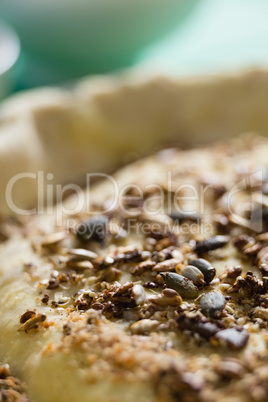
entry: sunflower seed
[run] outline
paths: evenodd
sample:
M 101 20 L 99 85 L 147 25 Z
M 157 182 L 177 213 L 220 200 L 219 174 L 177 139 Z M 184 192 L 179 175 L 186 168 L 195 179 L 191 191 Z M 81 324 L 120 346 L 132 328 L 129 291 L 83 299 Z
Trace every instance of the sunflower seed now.
M 79 249 L 70 249 L 66 252 L 70 255 L 82 260 L 90 260 L 90 261 L 95 259 L 98 258 L 98 255 L 92 251 L 85 249 L 77 248 Z
M 181 260 L 173 258 L 173 259 L 166 260 L 158 263 L 154 266 L 152 270 L 156 272 L 159 272 L 170 271 L 174 270 L 177 265 L 181 262 Z
M 47 318 L 45 314 L 40 314 L 35 315 L 31 318 L 30 318 L 19 327 L 18 330 L 20 332 L 29 330 L 36 327 L 37 324 L 42 322 L 46 320 L 46 318 Z
M 221 235 L 206 239 L 203 241 L 198 241 L 195 246 L 193 250 L 199 254 L 202 254 L 216 249 L 221 248 L 227 245 L 230 240 L 229 236 L 219 236 Z
M 74 260 L 70 259 L 67 264 L 68 266 L 69 267 L 76 270 L 76 269 L 79 270 L 93 269 L 93 265 L 90 261 L 86 260 L 82 261 L 79 261 L 75 259 Z
M 144 261 L 135 266 L 130 270 L 131 274 L 136 275 L 140 275 L 147 271 L 151 269 L 156 265 L 155 261 L 149 259 Z
M 65 232 L 56 232 L 51 234 L 50 234 L 45 237 L 41 243 L 42 247 L 48 247 L 54 245 L 58 243 L 67 237 Z
M 20 316 L 20 323 L 22 323 L 22 324 L 29 320 L 30 319 L 36 316 L 36 313 L 33 311 L 27 310 L 25 313 Z
M 182 275 L 183 276 L 189 279 L 197 286 L 203 285 L 205 284 L 204 277 L 203 273 L 197 268 L 194 266 L 189 265 L 184 268 L 183 269 L 181 273 Z
M 201 258 L 197 259 L 188 261 L 190 265 L 194 266 L 200 270 L 204 276 L 204 279 L 206 283 L 210 283 L 214 278 L 216 274 L 216 271 L 214 267 L 212 267 L 210 263 L 206 260 Z

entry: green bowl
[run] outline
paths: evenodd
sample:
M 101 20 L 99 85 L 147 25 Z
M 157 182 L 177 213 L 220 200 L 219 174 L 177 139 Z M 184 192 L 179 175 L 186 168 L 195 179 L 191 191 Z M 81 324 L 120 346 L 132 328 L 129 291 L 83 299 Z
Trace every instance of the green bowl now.
M 198 0 L 56 0 L 37 1 L 33 0 L 0 0 L 0 13 L 17 31 L 20 37 L 23 49 L 37 59 L 60 68 L 64 71 L 69 71 L 81 74 L 109 71 L 113 69 L 131 65 L 138 52 L 159 39 L 176 27 L 182 21 Z
M 4 23 L 0 21 L 0 100 L 2 99 L 11 91 L 13 83 L 13 69 L 19 56 L 20 50 L 20 43 L 18 38 L 15 32 L 9 27 Z

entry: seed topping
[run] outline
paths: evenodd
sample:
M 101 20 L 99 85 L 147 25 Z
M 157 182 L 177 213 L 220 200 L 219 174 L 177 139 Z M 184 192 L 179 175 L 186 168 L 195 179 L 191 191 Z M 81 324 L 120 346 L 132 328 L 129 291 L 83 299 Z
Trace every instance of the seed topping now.
M 197 268 L 195 266 L 189 265 L 184 268 L 183 268 L 181 273 L 182 275 L 183 276 L 189 279 L 197 286 L 201 286 L 205 284 L 204 277 L 203 273 Z
M 22 324 L 18 329 L 19 332 L 27 331 L 31 329 L 37 328 L 38 324 L 44 322 L 46 319 L 47 318 L 45 314 L 40 314 L 42 313 L 37 314 L 33 312 L 30 311 L 23 314 L 20 318 L 20 322 L 22 322 Z
M 210 292 L 204 295 L 200 300 L 200 307 L 201 311 L 205 316 L 215 318 L 219 318 L 221 315 L 223 309 L 224 309 L 226 302 L 225 297 L 220 292 L 216 291 L 217 292 Z
M 190 265 L 194 266 L 200 270 L 204 276 L 204 279 L 207 284 L 211 282 L 214 278 L 216 274 L 216 272 L 215 268 L 211 266 L 211 265 L 207 260 L 200 258 L 198 259 L 190 260 L 189 263 Z
M 192 281 L 176 273 L 170 272 L 161 272 L 160 274 L 164 280 L 167 286 L 175 290 L 179 293 L 181 297 L 186 298 L 192 299 L 197 297 L 199 293 L 198 288 L 194 285 Z
M 92 240 L 101 243 L 105 240 L 107 234 L 107 230 L 108 218 L 105 216 L 101 215 L 99 216 L 95 216 L 86 221 L 82 222 L 78 227 L 76 233 L 76 235 L 79 241 L 83 243 L 86 243 Z
M 198 255 L 201 255 L 210 251 L 212 251 L 221 248 L 225 246 L 229 243 L 230 239 L 229 236 L 221 236 L 219 235 L 214 237 L 206 239 L 203 241 L 197 241 L 194 250 Z

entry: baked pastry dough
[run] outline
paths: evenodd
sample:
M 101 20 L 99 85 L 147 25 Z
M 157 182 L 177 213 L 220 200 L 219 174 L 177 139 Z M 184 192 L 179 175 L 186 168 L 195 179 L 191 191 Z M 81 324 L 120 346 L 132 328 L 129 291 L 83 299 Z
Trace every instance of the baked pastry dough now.
M 113 176 L 120 196 L 110 209 L 115 190 L 109 179 L 90 189 L 90 203 L 77 213 L 67 214 L 76 202 L 75 197 L 65 201 L 63 221 L 58 225 L 64 206 L 59 204 L 53 214 L 33 217 L 13 230 L 12 236 L 1 245 L 0 280 L 0 360 L 9 363 L 14 374 L 26 383 L 30 397 L 36 402 L 87 401 L 101 402 L 132 401 L 156 402 L 193 401 L 266 401 L 268 390 L 267 319 L 267 238 L 266 202 L 268 141 L 262 138 L 248 136 L 209 147 L 190 150 L 168 149 L 126 167 Z
M 228 136 L 235 136 L 242 132 L 249 131 L 257 132 L 262 135 L 267 135 L 268 120 L 267 116 L 266 95 L 268 88 L 268 71 L 248 71 L 228 76 L 222 76 L 181 79 L 169 79 L 164 77 L 144 78 L 129 73 L 103 77 L 94 77 L 81 81 L 69 90 L 53 88 L 37 89 L 15 95 L 0 105 L 0 213 L 11 213 L 5 197 L 6 185 L 15 174 L 23 172 L 35 173 L 39 171 L 53 174 L 53 179 L 48 183 L 57 184 L 84 182 L 86 173 L 93 171 L 112 171 L 119 166 L 128 162 L 127 156 L 142 157 L 165 145 L 180 143 L 189 146 L 207 143 Z M 20 208 L 30 208 L 37 203 L 38 193 L 35 180 L 19 180 L 14 187 L 14 201 Z

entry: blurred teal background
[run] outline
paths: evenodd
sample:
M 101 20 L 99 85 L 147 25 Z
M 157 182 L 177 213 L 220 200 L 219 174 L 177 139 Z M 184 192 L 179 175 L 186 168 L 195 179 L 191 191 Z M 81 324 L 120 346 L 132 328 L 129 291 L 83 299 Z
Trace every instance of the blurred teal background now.
M 136 63 L 141 65 L 149 71 L 156 70 L 171 75 L 213 74 L 246 68 L 259 67 L 268 68 L 268 0 L 203 0 L 181 30 L 173 33 L 167 39 L 163 40 L 140 55 Z
M 260 67 L 268 67 L 268 0 L 138 0 L 134 1 L 112 0 L 72 0 L 39 2 L 35 0 L 0 0 L 0 18 L 9 22 L 17 31 L 22 43 L 22 52 L 13 72 L 14 84 L 14 91 L 41 85 L 60 84 L 90 74 L 106 73 L 131 67 L 149 75 L 157 73 L 175 76 L 215 74 L 241 68 Z M 90 11 L 85 5 L 91 3 Z

